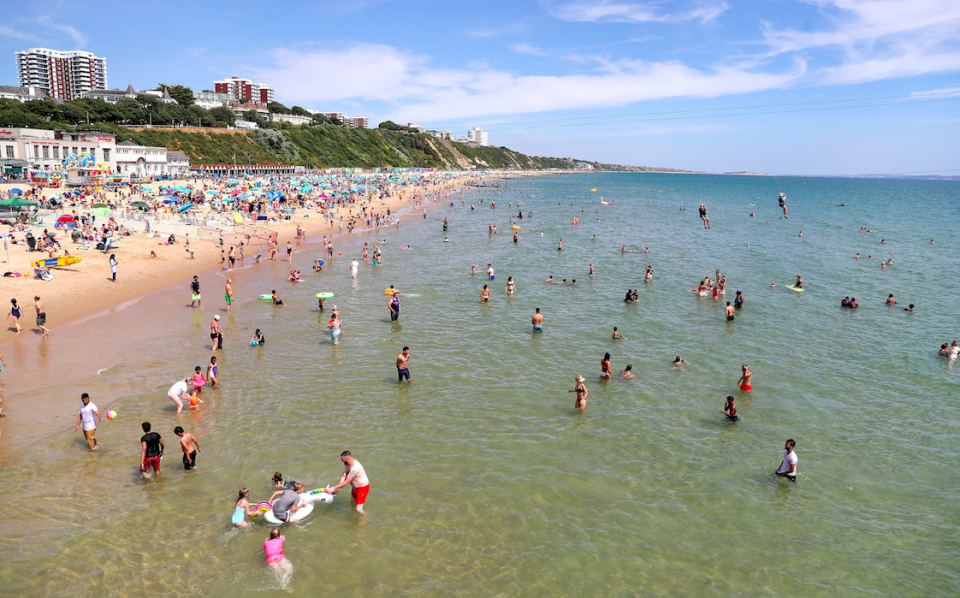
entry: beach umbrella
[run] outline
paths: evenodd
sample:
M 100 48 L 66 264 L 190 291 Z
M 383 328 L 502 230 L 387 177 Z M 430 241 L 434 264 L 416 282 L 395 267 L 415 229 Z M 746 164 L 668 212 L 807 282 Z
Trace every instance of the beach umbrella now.
M 140 201 L 136 201 L 138 202 L 133 202 L 129 204 L 130 206 L 131 207 L 144 210 L 149 209 L 149 205 L 147 203 Z
M 194 204 L 191 203 L 186 205 L 179 208 L 178 212 L 182 213 L 188 210 L 193 207 Z
M 97 208 L 101 208 L 108 207 L 108 204 L 106 203 L 100 202 L 92 204 L 92 207 Z
M 13 195 L 20 195 L 22 194 L 22 190 L 18 188 L 13 188 L 10 190 L 10 194 Z

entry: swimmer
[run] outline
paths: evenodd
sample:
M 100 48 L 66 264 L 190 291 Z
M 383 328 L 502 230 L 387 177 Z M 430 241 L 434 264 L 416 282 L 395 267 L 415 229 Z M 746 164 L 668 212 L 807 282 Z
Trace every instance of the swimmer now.
M 506 285 L 506 289 L 505 289 L 508 294 L 514 294 L 515 290 L 515 285 L 513 281 L 513 277 L 509 275 Z
M 589 392 L 584 384 L 584 377 L 578 374 L 575 379 L 576 384 L 574 390 L 568 390 L 568 392 L 575 392 L 576 394 L 575 409 L 580 410 L 584 409 L 586 405 L 586 400 Z
M 480 298 L 481 302 L 487 303 L 490 299 L 490 292 L 486 283 L 481 290 Z
M 445 236 L 443 241 L 444 243 L 448 243 L 451 241 L 448 239 L 449 238 Z
M 727 396 L 725 404 L 721 411 L 726 417 L 727 421 L 732 421 L 734 422 L 739 421 L 739 417 L 737 415 L 737 408 L 734 402 L 734 396 Z
M 608 379 L 611 377 L 610 360 L 610 355 L 607 351 L 601 361 L 601 371 L 600 375 L 601 379 Z
M 618 327 L 613 327 L 612 339 L 616 340 L 617 339 L 622 339 L 626 340 L 627 339 L 623 335 L 618 332 Z
M 199 405 L 205 402 L 201 399 L 200 399 L 196 390 L 194 390 L 190 395 L 189 399 L 190 409 L 199 409 Z
M 475 265 L 472 265 L 471 268 L 471 275 L 474 276 L 476 275 L 477 271 L 477 269 Z
M 686 363 L 686 359 L 685 361 L 679 354 L 675 359 L 673 363 L 673 368 L 677 369 L 681 368 L 684 363 Z
M 589 268 L 589 272 L 588 276 L 593 277 L 595 273 L 593 264 L 591 263 Z
M 742 374 L 738 381 L 739 387 L 742 392 L 752 392 L 752 372 L 749 370 L 747 365 L 742 365 Z
M 639 299 L 638 289 L 634 289 L 631 295 L 631 300 L 636 303 Z
M 408 364 L 410 356 L 410 352 L 409 347 L 404 346 L 401 353 L 398 356 L 396 360 L 396 365 L 398 372 L 399 383 L 406 379 L 409 384 L 411 379 L 408 367 Z
M 251 508 L 248 499 L 250 491 L 246 488 L 241 488 L 238 495 L 235 505 L 235 510 L 231 518 L 231 524 L 233 529 L 246 527 L 248 525 L 245 519 L 245 515 L 255 516 L 258 512 L 256 508 Z
M 202 452 L 199 444 L 195 437 L 192 433 L 185 433 L 181 426 L 176 426 L 174 432 L 180 439 L 180 443 L 183 454 L 183 462 L 185 470 L 191 470 L 196 468 L 196 458 L 198 453 Z M 195 450 L 191 450 L 191 444 L 195 446 Z
M 627 379 L 631 378 L 635 377 L 634 376 L 632 372 L 632 365 L 628 364 L 624 370 L 620 372 L 620 377 Z
M 213 350 L 217 350 L 222 349 L 223 336 L 219 328 L 220 315 L 216 314 L 211 324 L 210 338 L 212 339 Z
M 741 291 L 737 291 L 736 296 L 734 300 L 734 305 L 735 309 L 741 309 L 743 305 L 743 297 Z
M 913 312 L 915 307 L 914 304 L 909 304 L 909 306 L 905 308 L 903 308 L 903 311 L 909 312 Z
M 551 283 L 554 282 L 554 279 L 553 275 L 550 275 L 546 280 L 545 278 L 545 282 Z
M 260 329 L 256 329 L 253 337 L 251 340 L 251 345 L 257 345 L 262 346 L 266 343 L 263 335 Z
M 270 567 L 276 577 L 279 584 L 282 588 L 286 588 L 292 576 L 292 565 L 286 558 L 283 552 L 283 545 L 286 538 L 280 534 L 280 528 L 273 528 L 270 532 L 269 538 L 265 541 L 263 545 L 268 566 Z M 296 510 L 296 506 L 290 510 Z
M 734 308 L 731 304 L 731 302 L 727 301 L 725 309 L 726 321 L 735 321 L 735 312 Z
M 495 278 L 495 273 L 494 269 L 491 264 L 488 263 L 487 274 L 489 280 L 494 280 Z
M 559 241 L 558 247 L 558 251 L 562 251 L 563 247 L 563 244 L 562 237 Z
M 535 313 L 532 318 L 533 332 L 543 332 L 543 326 L 544 316 L 540 313 L 540 308 L 536 308 Z
M 192 382 L 196 393 L 201 392 L 202 387 L 206 384 L 206 380 L 202 375 L 200 366 L 195 366 L 195 373 Z
M 775 288 L 775 282 L 771 282 L 771 288 Z
M 855 259 L 859 260 L 860 259 L 860 255 L 858 252 L 855 257 Z
M 276 290 L 272 290 L 272 297 L 271 297 L 274 305 L 284 305 L 283 301 L 280 299 L 278 295 Z
M 341 328 L 341 322 L 336 311 L 331 314 L 331 318 L 328 322 L 327 327 L 329 330 L 331 335 L 331 339 L 334 345 L 339 345 L 339 339 L 342 333 Z
M 885 304 L 890 305 L 895 305 L 897 302 L 892 293 L 890 294 L 889 294 L 887 300 L 886 298 Z

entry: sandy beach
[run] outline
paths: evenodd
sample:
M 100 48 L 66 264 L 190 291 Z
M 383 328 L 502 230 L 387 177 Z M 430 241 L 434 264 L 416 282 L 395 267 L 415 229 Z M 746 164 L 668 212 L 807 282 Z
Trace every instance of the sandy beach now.
M 190 277 L 220 266 L 221 248 L 216 242 L 191 240 L 188 248 L 183 232 L 189 234 L 191 227 L 179 226 L 178 244 L 165 244 L 165 236 L 159 238 L 139 232 L 123 238 L 119 247 L 106 253 L 91 247 L 81 251 L 63 230 L 57 233 L 61 246 L 71 254 L 83 258 L 80 263 L 53 270 L 54 281 L 41 281 L 33 278 L 31 263 L 47 257 L 44 253 L 30 252 L 26 244 L 9 245 L 9 264 L 5 253 L 0 252 L 4 271 L 20 272 L 27 276 L 3 278 L 5 291 L 4 314 L 7 323 L 0 331 L 0 345 L 20 337 L 42 334 L 35 324 L 33 297 L 39 295 L 44 303 L 47 315 L 47 327 L 51 330 L 107 308 L 179 283 L 188 285 Z M 298 226 L 306 230 L 306 238 L 326 236 L 330 238 L 348 233 L 325 223 L 319 209 L 299 209 L 291 220 L 270 221 L 262 227 L 278 234 L 278 245 L 282 247 L 289 241 L 298 246 L 305 241 L 295 238 Z M 396 213 L 412 206 L 414 198 L 410 193 L 394 195 L 376 200 L 376 210 Z M 470 176 L 424 187 L 420 192 L 430 194 L 429 199 L 446 190 L 476 183 L 482 176 Z M 9 298 L 16 298 L 25 311 L 20 321 L 23 331 L 19 336 L 6 313 L 9 308 Z M 164 185 L 201 188 L 203 181 L 185 180 L 164 181 Z M 43 227 L 31 228 L 38 235 L 45 229 L 54 230 L 53 214 L 47 213 L 43 219 Z M 117 282 L 111 280 L 109 258 L 112 253 L 118 260 Z M 329 211 L 337 218 L 359 208 L 359 202 L 356 207 L 342 206 Z M 2 191 L 26 187 L 22 181 L 0 185 Z M 58 194 L 65 189 L 45 188 L 44 194 Z M 108 190 L 107 197 L 116 201 L 119 193 Z M 62 250 L 51 257 L 64 256 Z M 173 224 L 158 229 L 173 229 Z M 253 263 L 248 251 L 247 263 Z M 23 232 L 14 236 L 23 239 Z

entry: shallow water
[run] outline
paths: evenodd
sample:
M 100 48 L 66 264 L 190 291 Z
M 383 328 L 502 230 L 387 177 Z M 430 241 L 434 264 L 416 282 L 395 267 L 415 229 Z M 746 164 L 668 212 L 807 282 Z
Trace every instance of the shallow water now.
M 285 282 L 285 264 L 266 264 L 234 272 L 235 309 L 223 318 L 222 389 L 205 392 L 203 409 L 177 417 L 164 391 L 180 376 L 209 361 L 208 321 L 222 310 L 222 274 L 203 275 L 204 308 L 190 311 L 187 286 L 151 295 L 119 311 L 58 331 L 49 342 L 4 347 L 4 357 L 47 386 L 33 393 L 4 396 L 4 427 L 42 428 L 58 417 L 64 429 L 28 446 L 3 447 L 0 487 L 9 504 L 0 517 L 0 585 L 12 595 L 268 595 L 282 592 L 263 562 L 264 521 L 233 532 L 228 523 L 238 487 L 249 486 L 252 501 L 266 500 L 274 469 L 313 488 L 337 481 L 340 451 L 348 449 L 364 464 L 373 484 L 365 517 L 352 512 L 346 492 L 298 526 L 283 528 L 293 573 L 288 592 L 337 595 L 946 596 L 958 594 L 958 370 L 936 354 L 941 343 L 958 337 L 960 182 L 787 179 L 789 219 L 780 219 L 776 201 L 782 182 L 774 178 L 613 174 L 545 177 L 467 193 L 466 207 L 442 205 L 393 229 L 336 240 L 341 257 L 296 287 Z M 119 417 L 99 427 L 103 450 L 91 454 L 74 428 L 75 396 L 112 397 Z M 137 478 L 139 423 L 149 419 L 168 445 L 161 478 L 146 484 Z M 719 303 L 686 291 L 717 268 L 728 277 L 728 300 L 743 290 L 746 306 L 729 325 Z M 340 346 L 331 345 L 313 295 L 332 290 L 345 322 Z M 203 448 L 197 472 L 182 472 L 173 428 L 178 423 L 197 434 Z M 745 362 L 755 374 L 752 395 L 736 394 L 742 422 L 727 424 L 719 413 Z M 362 265 L 356 282 L 349 277 L 348 260 L 376 237 L 386 237 L 384 266 Z M 797 484 L 772 477 L 787 437 L 796 438 L 800 475 Z M 632 363 L 636 379 L 599 382 L 599 360 L 607 350 L 617 371 Z M 397 386 L 394 359 L 404 344 L 411 347 L 413 384 Z M 404 292 L 400 323 L 389 322 L 383 289 L 393 283 Z M 512 243 L 507 203 L 525 193 L 519 244 Z M 586 413 L 573 411 L 573 376 L 584 374 L 590 394 Z M 27 408 L 32 396 L 66 396 L 64 413 Z M 477 302 L 488 261 L 498 269 L 490 305 Z M 545 333 L 533 335 L 528 324 L 536 306 L 546 314 Z M 294 255 L 303 270 L 322 249 L 314 243 Z M 713 229 L 704 231 L 696 211 L 704 191 Z M 281 309 L 256 298 L 276 287 L 287 304 Z M 248 346 L 255 327 L 265 330 L 266 347 Z M 549 275 L 577 280 L 576 288 L 542 282 Z M 882 304 L 891 291 L 913 314 Z M 843 295 L 856 295 L 860 310 L 838 307 Z M 640 289 L 638 304 L 621 302 L 627 287 Z M 803 273 L 806 293 L 785 290 Z M 669 366 L 678 353 L 690 362 L 679 372 Z M 503 292 L 510 274 L 519 288 L 512 298 Z M 642 283 L 646 263 L 656 268 L 653 283 Z M 651 253 L 619 253 L 622 243 Z M 613 325 L 628 339 L 610 340 Z M 468 211 L 481 193 L 488 201 Z

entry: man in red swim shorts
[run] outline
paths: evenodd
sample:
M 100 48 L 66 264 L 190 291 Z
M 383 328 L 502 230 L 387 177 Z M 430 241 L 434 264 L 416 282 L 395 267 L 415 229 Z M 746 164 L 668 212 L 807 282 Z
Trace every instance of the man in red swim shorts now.
M 746 392 L 752 391 L 752 387 L 751 383 L 752 379 L 752 372 L 749 370 L 747 365 L 742 365 L 742 375 L 738 381 L 739 386 L 741 391 Z
M 358 512 L 363 513 L 363 507 L 370 488 L 368 479 L 363 467 L 352 455 L 350 451 L 344 451 L 341 455 L 341 461 L 344 465 L 344 471 L 338 484 L 329 490 L 330 493 L 336 494 L 339 489 L 349 484 L 352 486 L 351 494 L 352 500 L 355 504 Z
M 146 435 L 141 437 L 141 464 L 140 468 L 141 476 L 145 479 L 152 479 L 148 472 L 152 468 L 156 475 L 160 475 L 160 462 L 162 455 L 164 446 L 161 436 L 157 433 L 151 431 L 151 424 L 148 422 L 142 422 L 142 428 Z

